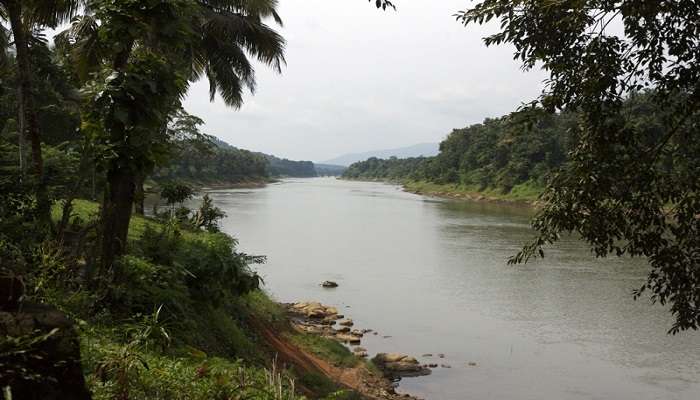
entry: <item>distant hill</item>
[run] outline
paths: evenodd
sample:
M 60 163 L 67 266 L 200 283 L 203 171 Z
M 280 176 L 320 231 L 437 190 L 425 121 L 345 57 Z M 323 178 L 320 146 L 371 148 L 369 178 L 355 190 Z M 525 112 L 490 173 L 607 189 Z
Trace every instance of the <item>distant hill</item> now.
M 340 165 L 324 164 L 317 163 L 313 165 L 315 165 L 315 169 L 318 176 L 339 176 L 343 174 L 348 167 Z
M 348 166 L 356 162 L 366 160 L 369 158 L 374 157 L 382 159 L 387 159 L 391 157 L 404 158 L 418 157 L 423 156 L 427 157 L 437 155 L 439 152 L 439 143 L 423 143 L 411 146 L 399 148 L 370 151 L 361 153 L 353 153 L 340 156 L 330 160 L 324 161 L 323 164 L 330 164 L 335 165 Z
M 268 170 L 270 175 L 274 177 L 317 177 L 317 172 L 313 162 L 309 161 L 296 161 L 278 158 L 278 157 L 262 153 L 257 153 L 263 155 L 268 162 Z

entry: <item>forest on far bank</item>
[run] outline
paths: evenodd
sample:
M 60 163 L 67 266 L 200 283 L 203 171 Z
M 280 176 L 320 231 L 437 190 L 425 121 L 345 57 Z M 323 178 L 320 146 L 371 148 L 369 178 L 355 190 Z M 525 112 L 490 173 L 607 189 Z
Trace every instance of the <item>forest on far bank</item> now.
M 576 140 L 576 130 L 580 114 L 570 111 L 552 114 L 524 110 L 496 118 L 487 118 L 482 122 L 452 131 L 440 144 L 440 153 L 433 157 L 393 158 L 386 159 L 372 158 L 352 164 L 341 176 L 346 179 L 369 180 L 383 180 L 399 182 L 419 181 L 440 185 L 450 185 L 476 192 L 493 192 L 507 195 L 514 190 L 524 190 L 536 196 L 544 189 L 551 174 L 566 165 L 569 155 Z M 643 127 L 646 137 L 659 139 L 665 131 L 658 106 L 652 101 L 653 92 L 633 93 L 625 100 L 624 111 L 626 123 L 631 126 Z

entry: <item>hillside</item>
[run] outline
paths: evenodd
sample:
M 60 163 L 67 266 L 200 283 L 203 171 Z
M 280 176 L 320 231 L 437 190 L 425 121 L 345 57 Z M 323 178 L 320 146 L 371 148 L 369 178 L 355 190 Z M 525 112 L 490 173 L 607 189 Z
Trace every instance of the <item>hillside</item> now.
M 553 174 L 567 165 L 569 151 L 573 150 L 579 114 L 572 112 L 563 112 L 558 114 L 534 115 L 515 113 L 498 118 L 487 119 L 480 123 L 453 130 L 441 144 L 439 154 L 433 157 L 387 158 L 372 157 L 350 165 L 343 175 L 345 179 L 401 181 L 412 191 L 455 197 L 480 193 L 488 197 L 518 200 L 535 200 L 542 191 Z M 624 105 L 626 123 L 632 126 L 645 126 L 645 134 L 653 139 L 662 131 L 662 122 L 658 117 L 658 108 L 651 100 L 651 93 L 639 93 L 628 96 Z
M 177 157 L 173 157 L 169 165 L 158 169 L 153 176 L 154 180 L 181 180 L 196 183 L 210 184 L 214 183 L 227 184 L 232 184 L 256 182 L 265 182 L 272 178 L 289 177 L 316 177 L 317 173 L 314 164 L 310 161 L 294 161 L 259 152 L 254 152 L 238 148 L 216 138 L 208 136 L 206 142 L 191 142 L 183 143 Z

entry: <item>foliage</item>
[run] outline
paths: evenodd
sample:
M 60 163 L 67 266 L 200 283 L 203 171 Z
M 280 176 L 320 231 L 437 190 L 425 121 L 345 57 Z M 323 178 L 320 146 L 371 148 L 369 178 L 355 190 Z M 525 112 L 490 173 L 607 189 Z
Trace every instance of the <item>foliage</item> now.
M 700 114 L 700 4 L 692 1 L 646 1 L 642 0 L 608 1 L 531 1 L 485 0 L 456 16 L 466 24 L 481 24 L 495 18 L 500 20 L 500 31 L 483 39 L 486 45 L 511 44 L 526 70 L 539 65 L 550 74 L 541 97 L 523 110 L 552 113 L 558 110 L 575 110 L 579 113 L 567 166 L 551 179 L 542 197 L 545 205 L 532 223 L 539 235 L 511 262 L 520 262 L 544 254 L 543 247 L 557 241 L 563 232 L 575 232 L 588 242 L 597 256 L 624 255 L 647 258 L 651 269 L 647 281 L 634 295 L 650 292 L 652 300 L 669 305 L 675 321 L 669 332 L 700 328 L 700 196 L 700 138 L 697 133 Z M 627 95 L 650 88 L 650 105 L 622 101 Z M 650 119 L 652 124 L 637 123 Z M 619 35 L 613 26 L 623 29 Z
M 286 159 L 282 159 L 274 156 L 263 154 L 268 164 L 267 169 L 270 176 L 279 177 L 317 177 L 317 172 L 313 162 L 309 161 L 294 161 Z
M 192 225 L 198 229 L 205 229 L 206 231 L 214 233 L 220 231 L 218 226 L 219 220 L 223 219 L 226 215 L 221 209 L 213 205 L 213 201 L 209 195 L 205 194 L 202 200 L 202 204 L 197 212 L 196 211 L 192 218 Z
M 317 173 L 314 164 L 309 161 L 294 161 L 280 158 L 270 155 L 239 149 L 215 138 L 207 137 L 206 142 L 180 142 L 181 149 L 178 156 L 168 165 L 158 169 L 154 174 L 154 178 L 157 182 L 169 180 L 181 180 L 200 183 L 223 183 L 230 184 L 267 181 L 272 177 L 315 177 Z
M 194 190 L 189 186 L 185 184 L 178 182 L 168 182 L 161 187 L 160 197 L 165 199 L 167 204 L 172 206 L 177 203 L 182 203 L 191 198 L 194 194 Z
M 344 172 L 343 177 L 350 179 L 370 179 L 404 181 L 424 181 L 439 185 L 450 185 L 458 191 L 475 192 L 493 192 L 497 197 L 509 195 L 515 188 L 532 187 L 544 187 L 550 174 L 564 164 L 570 141 L 569 134 L 576 118 L 570 113 L 562 113 L 541 118 L 528 127 L 523 125 L 526 115 L 514 114 L 495 119 L 486 119 L 483 123 L 453 130 L 440 145 L 440 152 L 437 156 L 400 159 L 393 157 L 387 160 L 373 158 L 353 164 Z
M 139 348 L 132 351 L 131 358 L 139 357 L 134 365 L 135 369 L 129 371 L 128 389 L 129 399 L 142 400 L 160 399 L 179 400 L 198 400 L 242 398 L 273 400 L 283 400 L 302 399 L 294 393 L 293 380 L 284 372 L 254 367 L 243 362 L 217 357 L 210 357 L 203 353 L 193 351 L 193 356 L 183 357 L 170 356 L 160 353 Z M 114 400 L 122 392 L 115 378 L 115 372 L 124 371 L 123 365 L 128 365 L 124 357 L 118 357 L 124 346 L 114 340 L 101 341 L 87 340 L 84 349 L 85 353 L 93 355 L 96 360 L 112 360 L 115 368 L 102 374 L 90 374 L 88 378 L 95 400 Z M 100 363 L 86 365 L 88 370 L 96 370 Z
M 212 140 L 208 145 L 202 146 L 192 143 L 182 143 L 179 156 L 170 163 L 155 171 L 154 178 L 157 182 L 172 180 L 177 180 L 200 183 L 237 183 L 266 181 L 269 177 L 268 164 L 264 157 L 256 153 L 226 145 L 222 146 L 218 141 Z

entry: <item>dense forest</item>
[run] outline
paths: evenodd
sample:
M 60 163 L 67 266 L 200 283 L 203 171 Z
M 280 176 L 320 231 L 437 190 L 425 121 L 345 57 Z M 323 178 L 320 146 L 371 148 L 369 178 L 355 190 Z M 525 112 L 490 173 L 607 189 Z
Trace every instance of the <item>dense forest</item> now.
M 373 158 L 353 164 L 343 174 L 343 178 L 352 179 L 426 182 L 439 185 L 450 185 L 456 190 L 508 194 L 515 190 L 527 190 L 533 197 L 542 192 L 553 173 L 565 165 L 575 142 L 576 129 L 580 116 L 574 112 L 564 112 L 553 114 L 535 113 L 524 111 L 497 118 L 487 119 L 481 123 L 452 131 L 440 145 L 440 154 L 434 157 L 377 159 Z M 650 139 L 661 137 L 663 130 L 658 107 L 653 101 L 653 93 L 637 93 L 629 96 L 625 101 L 624 112 L 626 123 L 632 126 L 643 124 Z
M 315 165 L 309 161 L 294 161 L 280 158 L 270 155 L 237 148 L 214 137 L 207 136 L 202 140 L 182 144 L 181 149 L 168 165 L 155 170 L 152 178 L 157 182 L 178 181 L 189 182 L 197 184 L 216 184 L 260 183 L 274 178 L 291 177 L 313 177 L 317 176 Z

